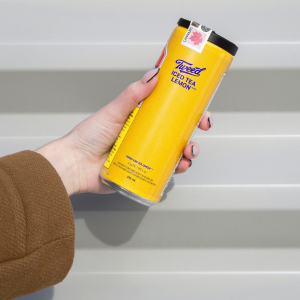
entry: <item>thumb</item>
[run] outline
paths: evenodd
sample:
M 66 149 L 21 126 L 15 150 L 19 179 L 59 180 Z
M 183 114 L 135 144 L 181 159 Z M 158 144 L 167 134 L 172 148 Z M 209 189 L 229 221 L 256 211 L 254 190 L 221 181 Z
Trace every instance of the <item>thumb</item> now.
M 103 112 L 107 120 L 114 123 L 119 123 L 123 124 L 126 120 L 129 114 L 133 111 L 140 101 L 144 100 L 152 91 L 157 83 L 158 79 L 157 75 L 160 69 L 158 67 L 147 72 L 140 81 L 135 82 L 129 85 L 118 97 L 103 108 Z

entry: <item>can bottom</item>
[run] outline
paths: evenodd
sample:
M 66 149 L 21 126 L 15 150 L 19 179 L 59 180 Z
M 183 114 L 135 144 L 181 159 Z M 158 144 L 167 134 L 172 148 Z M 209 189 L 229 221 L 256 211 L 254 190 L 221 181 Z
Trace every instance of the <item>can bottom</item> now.
M 137 202 L 146 206 L 151 206 L 158 203 L 156 203 L 140 196 L 134 193 L 133 193 L 117 184 L 107 179 L 102 177 L 102 182 L 114 190 L 123 195 Z

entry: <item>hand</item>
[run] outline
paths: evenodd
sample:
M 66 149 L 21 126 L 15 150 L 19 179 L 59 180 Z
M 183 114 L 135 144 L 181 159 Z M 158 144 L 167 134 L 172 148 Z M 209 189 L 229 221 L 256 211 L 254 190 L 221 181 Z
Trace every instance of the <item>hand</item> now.
M 130 112 L 136 107 L 139 102 L 147 97 L 153 91 L 158 79 L 158 69 L 153 69 L 146 73 L 141 80 L 131 84 L 114 100 L 104 107 L 77 125 L 69 134 L 38 149 L 34 152 L 41 153 L 53 166 L 60 176 L 66 188 L 68 195 L 85 192 L 102 193 L 110 193 L 114 191 L 101 182 L 100 171 L 110 151 Z M 199 155 L 200 149 L 198 144 L 192 142 L 186 146 L 184 153 L 184 158 L 181 160 L 175 173 L 176 174 L 185 172 L 191 165 L 191 160 Z M 213 125 L 213 120 L 210 113 L 207 111 L 199 126 L 200 129 L 207 130 Z

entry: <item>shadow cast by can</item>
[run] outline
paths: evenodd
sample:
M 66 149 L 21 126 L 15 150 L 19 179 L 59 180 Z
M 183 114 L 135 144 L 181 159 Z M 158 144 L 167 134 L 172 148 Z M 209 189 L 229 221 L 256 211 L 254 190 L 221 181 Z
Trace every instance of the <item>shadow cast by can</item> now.
M 93 235 L 95 237 L 103 243 L 109 246 L 116 247 L 123 245 L 130 240 L 138 229 L 145 216 L 150 208 L 125 197 L 119 193 L 105 194 L 100 195 L 96 194 L 79 194 L 71 196 L 71 201 L 73 208 L 75 219 L 83 219 L 88 229 Z M 170 191 L 173 187 L 173 178 L 166 189 L 166 191 L 160 202 L 166 201 L 168 191 Z M 76 235 L 81 233 L 76 231 Z M 159 203 L 155 205 L 160 205 Z
M 54 297 L 54 287 L 52 286 L 48 288 L 46 288 L 35 293 L 20 297 L 14 299 L 19 300 L 41 300 L 39 299 L 48 300 L 52 300 Z

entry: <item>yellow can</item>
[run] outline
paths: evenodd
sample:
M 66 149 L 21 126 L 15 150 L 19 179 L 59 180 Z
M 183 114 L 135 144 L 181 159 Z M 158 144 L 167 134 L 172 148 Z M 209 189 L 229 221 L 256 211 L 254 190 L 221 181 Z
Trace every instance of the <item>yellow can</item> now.
M 103 182 L 116 191 L 138 202 L 148 206 L 158 203 L 182 156 L 183 150 L 188 143 L 210 103 L 216 90 L 229 67 L 238 49 L 236 45 L 220 36 L 210 29 L 196 22 L 186 20 L 181 18 L 168 41 L 156 65 L 160 69 L 158 82 L 152 93 L 132 111 L 120 133 L 100 173 Z

